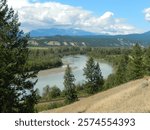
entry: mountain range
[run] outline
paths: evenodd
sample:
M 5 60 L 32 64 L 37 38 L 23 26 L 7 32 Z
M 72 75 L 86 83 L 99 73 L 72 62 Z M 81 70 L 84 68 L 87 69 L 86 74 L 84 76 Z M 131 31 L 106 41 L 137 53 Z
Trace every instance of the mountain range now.
M 53 28 L 49 29 L 41 29 L 33 30 L 30 32 L 31 40 L 31 45 L 42 46 L 59 46 L 67 45 L 72 46 L 94 46 L 106 46 L 113 47 L 127 46 L 131 46 L 136 43 L 138 43 L 142 45 L 143 46 L 149 46 L 150 42 L 150 31 L 141 34 L 137 34 L 119 35 L 110 35 L 98 34 L 85 31 L 76 29 L 62 29 Z
M 54 36 L 56 35 L 67 36 L 65 35 L 70 36 L 79 36 L 92 35 L 96 35 L 96 33 L 93 33 L 77 29 L 70 28 L 68 29 L 61 29 L 55 28 L 51 28 L 49 29 L 41 29 L 33 30 L 30 32 L 30 36 L 33 37 L 37 37 L 42 36 L 40 37 L 47 36 Z

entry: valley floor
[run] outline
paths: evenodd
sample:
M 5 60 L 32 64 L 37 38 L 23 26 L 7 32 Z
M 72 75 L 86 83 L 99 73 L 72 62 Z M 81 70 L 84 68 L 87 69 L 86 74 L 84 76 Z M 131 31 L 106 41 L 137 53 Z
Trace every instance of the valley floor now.
M 50 113 L 73 113 L 79 113 L 88 112 L 92 113 L 101 112 L 126 112 L 124 113 L 131 112 L 135 112 L 137 113 L 142 112 L 146 113 L 150 112 L 150 77 L 145 77 L 145 78 L 129 82 L 125 84 L 119 86 L 100 93 L 94 95 L 87 98 L 82 99 L 79 101 L 69 105 L 59 108 L 46 111 L 43 112 Z

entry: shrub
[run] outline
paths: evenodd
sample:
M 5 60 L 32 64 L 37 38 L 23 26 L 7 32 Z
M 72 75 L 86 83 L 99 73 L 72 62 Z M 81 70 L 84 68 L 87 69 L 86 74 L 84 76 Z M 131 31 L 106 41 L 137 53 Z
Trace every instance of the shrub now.
M 48 105 L 48 109 L 52 109 L 64 106 L 65 104 L 62 102 L 53 102 L 55 103 L 51 103 Z

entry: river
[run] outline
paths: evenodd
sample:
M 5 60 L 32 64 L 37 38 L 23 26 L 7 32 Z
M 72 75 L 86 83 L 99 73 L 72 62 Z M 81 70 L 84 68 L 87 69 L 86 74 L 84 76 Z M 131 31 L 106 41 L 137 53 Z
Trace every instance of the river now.
M 35 84 L 35 88 L 37 88 L 41 91 L 39 92 L 42 93 L 43 89 L 46 85 L 49 85 L 51 87 L 55 85 L 61 89 L 62 91 L 64 87 L 63 83 L 64 79 L 63 80 L 64 74 L 64 72 L 67 64 L 69 64 L 72 69 L 74 75 L 76 80 L 75 82 L 76 84 L 80 83 L 84 83 L 85 81 L 85 77 L 83 75 L 83 69 L 85 66 L 86 62 L 88 59 L 88 57 L 84 55 L 76 55 L 74 56 L 67 56 L 63 57 L 62 62 L 63 60 L 64 65 L 63 66 L 58 68 L 52 69 L 41 71 L 39 72 L 38 77 L 38 81 L 36 85 Z M 101 67 L 102 74 L 104 78 L 107 78 L 109 74 L 111 74 L 113 71 L 113 69 L 111 65 L 105 62 L 99 61 L 100 69 Z

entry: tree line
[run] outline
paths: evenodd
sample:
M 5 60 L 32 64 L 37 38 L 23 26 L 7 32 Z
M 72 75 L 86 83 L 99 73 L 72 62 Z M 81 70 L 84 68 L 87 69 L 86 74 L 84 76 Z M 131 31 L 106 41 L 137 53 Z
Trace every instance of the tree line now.
M 145 76 L 150 76 L 150 47 L 148 48 L 144 48 L 139 45 L 140 44 L 136 44 L 131 48 L 129 53 L 125 53 L 120 55 L 120 60 L 118 60 L 118 63 L 116 68 L 116 72 L 110 75 L 109 76 L 104 85 L 106 89 L 109 88 L 119 85 L 123 83 L 125 83 L 129 81 L 137 79 L 142 78 Z
M 29 49 L 29 57 L 27 62 L 26 65 L 29 70 L 29 71 L 33 71 L 33 70 L 35 71 L 40 70 L 49 69 L 62 66 L 63 65 L 62 60 L 61 60 L 63 56 L 71 55 L 82 54 L 86 54 L 90 49 L 91 48 L 80 47 L 82 48 L 78 47 L 54 47 L 50 48 L 35 48 L 35 49 L 33 48 Z

